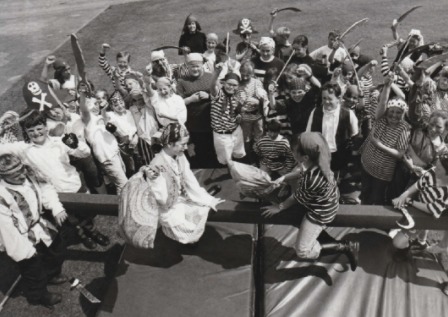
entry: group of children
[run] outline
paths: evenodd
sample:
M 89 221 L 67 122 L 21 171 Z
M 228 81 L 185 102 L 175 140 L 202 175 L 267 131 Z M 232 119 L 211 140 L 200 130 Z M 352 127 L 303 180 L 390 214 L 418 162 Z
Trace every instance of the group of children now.
M 385 81 L 376 86 L 372 83 L 378 61 L 362 53 L 359 45 L 347 50 L 339 38 L 341 34 L 336 29 L 328 34 L 328 43 L 310 53 L 307 35 L 298 35 L 289 43 L 290 29 L 283 27 L 273 30 L 272 26 L 277 10 L 271 13 L 270 31 L 256 42 L 252 36 L 258 32 L 249 18 L 240 19 L 234 32 L 242 38 L 232 58 L 228 38 L 221 41 L 216 33 L 204 34 L 197 18 L 191 15 L 187 17 L 179 43 L 179 54 L 184 58 L 177 64 L 169 63 L 163 51 L 152 51 L 149 65 L 140 72 L 130 67 L 131 58 L 129 52 L 118 52 L 115 67 L 107 59 L 108 43 L 101 44 L 99 64 L 116 89 L 112 92 L 95 88 L 93 84 L 72 73 L 70 67 L 62 58 L 47 57 L 40 81 L 23 88 L 36 94 L 40 85 L 48 85 L 50 91 L 65 92 L 68 97 L 40 111 L 28 109 L 19 116 L 25 141 L 19 141 L 15 113 L 1 118 L 0 173 L 3 182 L 8 182 L 17 166 L 28 165 L 59 192 L 104 194 L 113 191 L 119 194 L 130 177 L 143 166 L 149 165 L 155 154 L 162 150 L 169 154 L 171 167 L 184 149 L 192 167 L 224 166 L 235 160 L 257 165 L 279 183 L 296 180 L 295 193 L 282 204 L 265 208 L 264 215 L 271 216 L 299 202 L 309 211 L 300 228 L 296 249 L 299 258 L 315 259 L 325 251 L 345 253 L 349 258 L 352 269 L 356 269 L 359 244 L 350 240 L 321 245 L 316 238 L 335 217 L 340 199 L 338 184 L 347 172 L 348 164 L 361 166 L 362 174 L 360 181 L 362 203 L 384 205 L 392 202 L 398 208 L 412 204 L 411 196 L 419 192 L 419 198 L 413 206 L 438 218 L 448 205 L 448 183 L 445 179 L 447 162 L 446 125 L 448 118 L 448 68 L 440 64 L 430 70 L 419 68 L 419 64 L 429 56 L 424 53 L 405 55 L 423 44 L 421 32 L 413 30 L 406 41 L 398 42 L 398 49 L 405 58 L 398 64 L 389 65 L 386 44 L 381 51 L 381 68 Z M 76 214 L 69 222 L 77 231 L 86 246 L 93 248 L 93 243 L 107 244 L 109 240 L 94 229 L 92 220 Z M 409 248 L 411 244 L 426 247 L 426 234 L 415 236 L 403 230 L 394 237 L 397 248 Z M 27 261 L 34 253 L 15 255 L 0 225 L 0 243 L 15 261 Z M 167 129 L 175 134 L 174 126 L 190 136 L 181 144 L 164 140 Z M 34 292 L 29 298 L 31 302 L 53 305 L 58 299 L 38 296 Z M 62 212 L 57 204 L 49 205 L 60 225 L 67 215 L 56 216 Z M 398 40 L 397 24 L 393 22 L 393 37 Z M 4 194 L 0 206 L 9 206 Z M 54 78 L 49 78 L 51 66 L 54 70 Z

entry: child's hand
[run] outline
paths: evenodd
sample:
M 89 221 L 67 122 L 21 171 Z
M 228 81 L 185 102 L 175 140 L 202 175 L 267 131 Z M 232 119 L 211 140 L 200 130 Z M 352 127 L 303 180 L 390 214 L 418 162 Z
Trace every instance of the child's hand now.
M 154 180 L 159 177 L 161 170 L 159 167 L 155 166 L 143 166 L 140 170 L 143 174 L 145 179 L 152 180 L 150 181 Z
M 106 43 L 103 43 L 102 46 L 102 52 L 105 53 L 109 48 L 110 50 L 110 45 Z
M 264 207 L 261 208 L 262 212 L 262 216 L 266 217 L 264 218 L 269 218 L 276 214 L 280 212 L 281 210 L 279 205 L 273 205 Z
M 198 93 L 197 91 L 197 94 L 199 98 L 199 100 L 208 100 L 210 96 L 209 95 L 207 92 L 203 91 L 199 91 Z
M 268 93 L 270 94 L 274 94 L 277 90 L 278 84 L 274 81 L 272 81 L 268 86 Z
M 274 8 L 274 10 L 270 12 L 270 14 L 272 17 L 276 17 L 278 12 L 278 8 Z
M 182 49 L 181 50 L 182 54 L 187 55 L 190 53 L 191 53 L 191 51 L 189 47 L 185 46 L 180 48 Z
M 372 60 L 371 62 L 370 60 L 369 66 L 372 67 L 376 67 L 378 65 L 378 61 L 376 60 Z
M 308 78 L 312 76 L 312 70 L 311 72 L 308 68 L 301 66 L 299 66 L 297 70 L 297 74 L 301 77 L 303 77 Z
M 63 210 L 63 211 L 59 213 L 54 217 L 56 222 L 56 223 L 59 227 L 62 226 L 62 225 L 68 217 L 68 216 L 65 210 Z
M 400 209 L 401 208 L 406 207 L 406 206 L 411 200 L 407 195 L 403 194 L 398 197 L 392 200 L 392 205 L 393 203 L 394 208 Z
M 388 47 L 387 45 L 383 45 L 380 51 L 380 55 L 384 57 L 387 57 Z
M 282 176 L 273 181 L 274 184 L 281 184 L 285 182 L 285 178 L 286 177 Z
M 391 29 L 394 30 L 397 28 L 398 24 L 398 23 L 397 19 L 394 19 L 391 26 Z
M 55 56 L 53 55 L 51 55 L 47 57 L 45 62 L 47 66 L 52 65 L 55 61 Z
M 389 72 L 387 76 L 385 78 L 385 84 L 389 86 L 391 86 L 394 81 L 395 77 L 395 74 L 393 72 Z

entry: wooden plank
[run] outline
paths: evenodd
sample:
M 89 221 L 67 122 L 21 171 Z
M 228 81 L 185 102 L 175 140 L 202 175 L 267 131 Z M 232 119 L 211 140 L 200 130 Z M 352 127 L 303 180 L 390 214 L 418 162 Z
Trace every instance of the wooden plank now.
M 226 222 L 249 223 L 280 224 L 299 225 L 305 211 L 295 207 L 280 213 L 270 218 L 261 217 L 260 204 L 256 202 L 244 201 L 227 200 L 221 204 L 220 203 L 218 212 L 210 211 L 208 220 L 212 222 Z M 335 220 L 331 224 L 331 226 L 340 227 L 372 228 L 387 229 L 397 227 L 395 222 L 401 218 L 401 213 L 389 206 L 344 205 L 341 205 Z M 75 211 L 86 214 L 96 214 L 112 216 L 117 216 L 118 212 L 118 197 L 110 195 L 96 195 L 59 193 L 61 201 L 69 213 Z M 411 207 L 408 212 L 414 217 L 417 229 L 436 229 L 441 230 L 448 228 L 448 214 L 443 214 L 441 218 L 436 219 L 430 215 L 425 214 Z

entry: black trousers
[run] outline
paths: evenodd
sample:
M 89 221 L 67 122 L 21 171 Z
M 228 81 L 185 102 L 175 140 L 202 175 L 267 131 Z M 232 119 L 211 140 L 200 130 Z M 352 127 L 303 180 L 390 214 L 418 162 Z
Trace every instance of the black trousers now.
M 65 259 L 66 246 L 65 243 L 59 234 L 58 234 L 51 245 L 48 247 L 42 242 L 36 245 L 37 255 L 29 259 L 26 259 L 18 262 L 20 273 L 22 277 L 22 283 L 25 296 L 30 303 L 37 303 L 47 292 L 47 284 L 50 279 L 60 274 L 62 270 L 62 266 Z

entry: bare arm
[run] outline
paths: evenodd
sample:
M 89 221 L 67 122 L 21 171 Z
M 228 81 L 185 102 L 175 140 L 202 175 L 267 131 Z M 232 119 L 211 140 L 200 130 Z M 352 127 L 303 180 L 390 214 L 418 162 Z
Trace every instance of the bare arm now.
M 52 65 L 53 64 L 55 60 L 55 56 L 51 55 L 47 57 L 43 68 L 41 73 L 40 80 L 41 81 L 45 83 L 48 83 L 48 72 L 50 65 Z
M 393 73 L 391 73 L 386 77 L 385 81 L 385 85 L 380 95 L 379 100 L 376 111 L 376 119 L 379 120 L 384 114 L 386 110 L 386 105 L 389 98 L 392 83 L 393 79 Z
M 82 83 L 81 82 L 79 90 L 80 98 L 79 104 L 80 102 L 80 113 L 82 121 L 85 125 L 88 125 L 91 119 L 91 114 L 86 103 L 86 93 L 87 89 L 85 85 L 85 84 Z
M 277 8 L 273 8 L 275 9 L 270 13 L 270 20 L 269 24 L 268 31 L 271 37 L 274 37 L 276 35 L 274 29 L 273 30 L 273 25 L 275 18 L 276 18 L 278 9 Z

